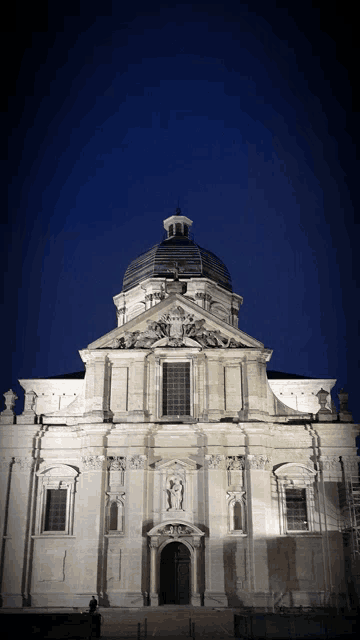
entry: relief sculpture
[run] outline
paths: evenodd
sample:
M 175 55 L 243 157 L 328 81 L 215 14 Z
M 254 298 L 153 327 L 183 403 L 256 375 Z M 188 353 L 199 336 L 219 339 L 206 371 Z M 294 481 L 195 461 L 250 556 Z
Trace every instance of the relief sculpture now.
M 160 317 L 159 321 L 148 321 L 148 325 L 147 329 L 143 331 L 125 332 L 123 336 L 114 340 L 111 346 L 114 349 L 147 348 L 151 348 L 157 346 L 168 346 L 172 347 L 191 346 L 195 346 L 205 348 L 243 348 L 248 346 L 231 338 L 227 338 L 221 334 L 219 330 L 210 330 L 205 327 L 205 319 L 195 320 L 193 315 L 186 313 L 182 307 L 177 306 L 172 308 L 169 312 Z

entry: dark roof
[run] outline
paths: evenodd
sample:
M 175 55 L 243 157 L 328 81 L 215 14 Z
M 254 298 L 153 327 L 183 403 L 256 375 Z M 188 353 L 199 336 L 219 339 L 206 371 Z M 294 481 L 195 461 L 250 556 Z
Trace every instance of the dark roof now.
M 85 375 L 85 371 L 78 371 L 80 372 L 69 373 L 53 376 L 49 376 L 45 379 L 84 379 Z
M 174 236 L 165 240 L 143 253 L 130 263 L 125 273 L 123 283 L 123 291 L 127 291 L 149 277 L 171 277 L 175 262 L 178 262 L 180 269 L 180 278 L 207 277 L 232 293 L 231 276 L 225 264 L 214 254 L 210 251 L 202 248 L 190 239 L 183 236 Z
M 267 370 L 267 375 L 268 379 L 315 379 L 311 377 L 295 374 L 286 373 L 275 371 Z

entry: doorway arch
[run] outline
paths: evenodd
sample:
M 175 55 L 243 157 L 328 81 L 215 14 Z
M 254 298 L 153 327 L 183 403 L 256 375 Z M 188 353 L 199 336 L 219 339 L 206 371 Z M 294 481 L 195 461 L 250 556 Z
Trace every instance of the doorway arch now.
M 189 603 L 194 606 L 201 606 L 202 598 L 202 593 L 200 593 L 201 577 L 201 569 L 199 565 L 202 559 L 201 542 L 205 534 L 197 527 L 193 524 L 185 521 L 178 520 L 173 521 L 162 522 L 156 525 L 148 532 L 150 552 L 149 599 L 150 606 L 158 606 L 162 599 L 160 583 L 161 563 L 162 553 L 165 547 L 176 542 L 186 547 L 189 554 Z M 166 557 L 166 553 L 171 554 L 175 548 L 175 546 L 163 555 L 163 561 Z M 188 570 L 184 568 L 184 573 Z
M 164 605 L 168 604 L 183 605 L 190 604 L 190 569 L 191 559 L 190 552 L 186 545 L 178 541 L 171 541 L 163 547 L 160 557 L 160 583 L 159 604 Z

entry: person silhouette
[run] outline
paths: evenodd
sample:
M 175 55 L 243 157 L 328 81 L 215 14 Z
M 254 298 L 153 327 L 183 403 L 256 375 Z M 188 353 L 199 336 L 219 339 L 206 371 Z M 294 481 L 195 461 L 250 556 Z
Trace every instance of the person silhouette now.
M 97 601 L 95 597 L 96 596 L 92 596 L 92 598 L 89 603 L 89 612 L 91 613 L 95 613 L 97 606 Z

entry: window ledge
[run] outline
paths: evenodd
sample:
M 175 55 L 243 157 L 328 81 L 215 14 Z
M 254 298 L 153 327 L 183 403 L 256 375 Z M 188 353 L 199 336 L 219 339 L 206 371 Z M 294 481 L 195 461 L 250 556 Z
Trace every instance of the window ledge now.
M 46 538 L 49 539 L 60 538 L 65 539 L 72 538 L 76 538 L 76 536 L 75 535 L 71 535 L 64 533 L 59 533 L 61 532 L 58 533 L 49 535 L 48 533 L 36 534 L 31 536 L 32 539 L 42 539 Z
M 228 534 L 232 536 L 245 537 L 247 537 L 248 534 L 242 531 L 238 531 L 234 530 L 235 531 L 229 531 Z
M 117 537 L 124 537 L 124 532 L 116 531 L 109 531 L 108 533 L 104 534 L 104 537 L 112 537 L 110 538 Z
M 191 416 L 172 416 L 168 415 L 170 416 L 162 416 L 158 418 L 158 421 L 162 423 L 164 422 L 171 423 L 197 423 L 198 419 Z
M 320 537 L 323 535 L 319 532 L 315 532 L 309 531 L 311 532 L 306 532 L 294 530 L 290 530 L 285 533 L 286 534 L 280 534 L 284 536 L 295 536 L 314 537 Z

